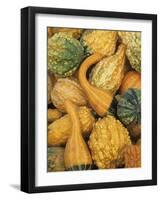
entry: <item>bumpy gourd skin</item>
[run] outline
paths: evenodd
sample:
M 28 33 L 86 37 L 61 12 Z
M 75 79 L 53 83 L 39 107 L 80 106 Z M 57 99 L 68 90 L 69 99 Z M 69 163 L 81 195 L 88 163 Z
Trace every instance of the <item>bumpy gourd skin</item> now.
M 137 71 L 140 72 L 141 70 L 141 32 L 125 32 L 123 31 L 118 33 L 124 44 L 127 45 L 127 49 L 126 53 L 130 63 L 132 67 L 133 68 Z
M 141 167 L 141 146 L 139 145 L 128 145 L 130 146 L 126 146 L 122 153 L 123 158 L 123 162 L 125 166 L 125 168 L 134 168 Z
M 131 123 L 140 124 L 141 122 L 141 91 L 140 89 L 136 89 L 132 88 L 134 89 L 128 89 L 126 93 L 119 99 L 117 106 L 117 115 L 122 123 L 126 125 L 129 125 Z
M 59 79 L 58 79 L 53 88 L 51 92 L 51 99 L 54 106 L 60 110 L 60 111 L 65 112 L 65 108 L 64 104 L 66 100 L 72 100 L 76 105 L 81 106 L 86 105 L 87 103 L 86 97 L 82 88 L 77 81 L 67 78 L 61 78 Z
M 71 76 L 76 70 L 79 66 L 84 57 L 84 50 L 82 46 L 78 40 L 67 34 L 63 33 L 57 33 L 52 36 L 52 37 L 48 39 L 48 70 L 56 75 L 60 77 L 64 77 Z
M 131 143 L 127 129 L 123 126 L 119 120 L 117 120 L 112 116 L 108 115 L 108 116 L 97 121 L 93 129 L 88 143 L 91 151 L 93 160 L 94 160 L 96 165 L 101 169 L 116 168 L 119 162 L 121 162 L 120 153 L 122 150 L 126 145 L 130 145 Z
M 104 56 L 108 56 L 112 55 L 115 51 L 117 39 L 117 33 L 116 31 L 112 31 L 94 30 L 86 30 L 83 34 L 80 41 L 83 45 L 85 49 L 86 55 L 88 56 L 94 53 L 98 53 L 104 55 Z
M 77 39 L 79 39 L 83 31 L 83 29 L 79 29 L 69 28 L 57 28 L 49 27 L 48 30 L 48 37 L 50 37 L 56 33 L 62 32 L 67 34 Z
M 113 94 L 117 91 L 121 84 L 125 71 L 125 60 L 126 46 L 122 44 L 118 47 L 117 53 L 112 56 L 108 57 L 107 57 L 103 59 L 98 63 L 95 66 L 92 71 L 90 76 L 91 82 L 91 84 L 103 89 L 104 89 L 112 94 Z

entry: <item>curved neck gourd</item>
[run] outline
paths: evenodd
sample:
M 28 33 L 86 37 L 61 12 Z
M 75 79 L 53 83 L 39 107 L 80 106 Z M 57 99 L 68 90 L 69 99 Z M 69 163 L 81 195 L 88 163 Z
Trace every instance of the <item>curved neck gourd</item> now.
M 92 161 L 91 156 L 86 143 L 85 142 L 82 136 L 80 121 L 78 116 L 77 107 L 75 104 L 68 100 L 65 103 L 65 108 L 71 119 L 72 125 L 71 135 L 68 140 L 66 145 L 65 150 L 64 156 L 65 166 L 67 170 L 83 170 L 90 169 L 92 164 Z
M 91 106 L 96 112 L 98 115 L 102 116 L 106 115 L 108 109 L 112 101 L 112 94 L 108 93 L 105 91 L 101 89 L 91 85 L 88 81 L 86 77 L 87 70 L 94 64 L 95 64 L 102 59 L 103 56 L 101 54 L 95 53 L 87 58 L 81 65 L 80 67 L 78 76 L 80 84 L 84 90 L 87 96 L 89 102 Z

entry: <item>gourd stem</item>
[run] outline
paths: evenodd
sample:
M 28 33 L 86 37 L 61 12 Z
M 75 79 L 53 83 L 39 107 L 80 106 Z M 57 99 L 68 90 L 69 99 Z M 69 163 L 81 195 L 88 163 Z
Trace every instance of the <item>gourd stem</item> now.
M 99 54 L 100 53 L 96 53 L 90 56 L 86 59 L 85 60 L 81 65 L 79 70 L 78 77 L 81 85 L 85 90 L 90 88 L 92 87 L 88 81 L 87 80 L 86 75 L 87 71 L 91 65 L 95 64 L 96 63 L 102 59 L 103 55 Z
M 71 132 L 76 133 L 80 133 L 81 136 L 81 128 L 80 121 L 79 119 L 76 105 L 69 100 L 66 100 L 65 102 L 65 106 L 66 110 L 70 117 L 71 118 L 72 126 L 73 131 Z

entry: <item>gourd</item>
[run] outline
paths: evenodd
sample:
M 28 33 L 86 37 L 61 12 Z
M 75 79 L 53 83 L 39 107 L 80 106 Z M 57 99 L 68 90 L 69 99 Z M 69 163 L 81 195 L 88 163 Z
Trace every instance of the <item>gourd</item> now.
M 48 109 L 48 122 L 52 122 L 58 119 L 62 116 L 62 113 L 57 109 Z
M 139 89 L 128 89 L 126 93 L 123 95 L 121 97 L 118 102 L 117 107 L 117 115 L 123 124 L 128 125 L 133 122 L 133 123 L 140 124 L 141 122 L 141 90 Z
M 124 94 L 128 89 L 133 88 L 141 89 L 141 74 L 138 72 L 134 71 L 130 71 L 126 73 L 123 79 L 119 90 L 120 94 Z
M 48 73 L 48 104 L 52 103 L 51 102 L 51 95 L 52 85 L 52 81 L 50 75 Z
M 108 108 L 109 108 L 113 98 L 113 96 L 109 93 L 102 89 L 96 87 L 90 84 L 87 79 L 86 75 L 87 71 L 91 66 L 95 64 L 102 59 L 103 56 L 101 54 L 95 53 L 84 60 L 79 69 L 78 76 L 80 84 L 84 90 L 87 97 L 88 101 L 90 105 L 93 109 L 99 116 L 103 116 L 106 115 Z
M 66 144 L 67 141 L 71 134 L 72 128 L 72 123 L 69 114 L 67 114 L 55 121 L 48 126 L 48 146 L 57 145 L 62 145 Z M 78 115 L 80 122 L 82 133 L 82 134 L 84 137 L 88 136 L 92 129 L 94 124 L 95 120 L 89 108 L 83 106 L 78 108 Z
M 64 160 L 64 148 L 62 147 L 49 147 L 48 150 L 48 172 L 61 171 L 65 171 Z
M 82 133 L 80 121 L 78 115 L 77 108 L 78 107 L 74 104 L 69 100 L 68 99 L 65 103 L 65 105 L 67 112 L 69 115 L 71 119 L 72 124 L 72 128 L 71 135 L 68 140 L 65 148 L 64 159 L 65 164 L 65 168 L 68 170 L 85 170 L 90 169 L 92 165 L 92 161 L 91 156 L 86 143 L 85 142 L 82 136 Z
M 52 36 L 52 37 L 48 39 L 48 70 L 56 75 L 56 76 L 63 77 L 71 76 L 76 70 L 79 66 L 84 57 L 84 50 L 82 46 L 78 40 L 67 34 L 63 33 L 57 33 Z
M 62 32 L 67 34 L 77 39 L 79 39 L 83 31 L 83 29 L 79 29 L 69 28 L 55 28 L 49 27 L 48 30 L 48 37 L 50 37 L 56 33 L 58 33 Z
M 87 104 L 86 96 L 85 96 L 84 92 L 78 82 L 73 79 L 74 80 L 67 78 L 61 78 L 59 79 L 58 79 L 51 92 L 51 99 L 54 106 L 60 110 L 60 111 L 65 112 L 65 109 L 64 104 L 67 99 L 71 100 L 76 104 L 79 106 L 82 106 Z
M 91 151 L 92 157 L 92 158 L 99 169 L 101 169 L 116 168 L 122 161 L 120 155 L 120 153 L 125 146 L 131 144 L 131 142 L 128 131 L 121 123 L 121 122 L 114 117 L 109 115 L 106 116 L 108 117 L 105 117 L 97 121 L 95 124 L 91 134 L 90 133 L 90 138 L 88 142 Z
M 126 54 L 128 59 L 130 63 L 132 68 L 139 72 L 141 71 L 141 32 L 127 32 L 121 31 L 123 32 L 118 32 L 118 34 L 120 37 L 122 41 L 127 47 Z
M 109 57 L 107 57 L 103 59 L 94 66 L 90 75 L 90 80 L 91 84 L 99 88 L 101 88 L 112 94 L 116 94 L 115 93 L 119 88 L 124 75 L 126 69 L 125 66 L 125 60 L 126 46 L 122 44 L 118 47 L 117 53 Z
M 101 54 L 104 56 L 108 56 L 112 55 L 115 51 L 117 39 L 117 33 L 116 31 L 112 31 L 96 30 L 85 30 L 83 34 L 80 41 L 82 42 L 80 43 L 84 46 L 85 52 L 85 54 L 88 56 L 92 54 L 97 53 Z
M 141 146 L 139 145 L 134 145 L 130 144 L 132 145 L 128 145 L 123 149 L 122 153 L 123 161 L 125 168 L 134 168 L 141 167 Z

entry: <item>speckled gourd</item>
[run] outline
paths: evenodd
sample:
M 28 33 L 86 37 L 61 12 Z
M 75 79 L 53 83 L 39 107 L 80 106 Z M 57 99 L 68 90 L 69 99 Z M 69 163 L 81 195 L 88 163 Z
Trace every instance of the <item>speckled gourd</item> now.
M 121 84 L 121 82 L 124 76 L 125 70 L 125 60 L 126 46 L 122 44 L 118 47 L 117 53 L 109 57 L 107 57 L 103 59 L 94 66 L 90 75 L 90 80 L 91 84 L 99 88 L 101 88 L 112 94 L 113 94 L 117 91 Z
M 127 47 L 126 54 L 129 61 L 132 67 L 133 68 L 137 71 L 140 72 L 141 70 L 141 32 L 133 32 L 129 31 L 129 32 L 120 31 L 119 33 L 118 31 L 118 34 L 120 37 L 122 41 Z
M 85 30 L 83 34 L 80 41 L 81 41 L 82 45 L 84 46 L 86 55 L 88 56 L 94 53 L 98 53 L 103 55 L 104 56 L 109 56 L 113 54 L 114 54 L 116 46 L 117 38 L 118 38 L 117 33 L 116 31 L 98 30 Z
M 56 75 L 56 76 L 63 77 L 71 76 L 76 70 L 79 66 L 84 57 L 84 50 L 82 46 L 78 40 L 67 34 L 63 33 L 57 33 L 52 36 L 52 37 L 48 39 L 48 70 Z

